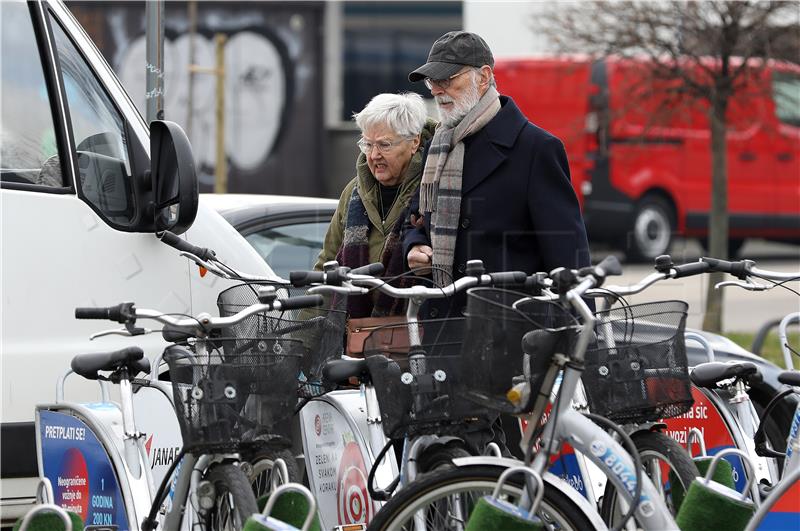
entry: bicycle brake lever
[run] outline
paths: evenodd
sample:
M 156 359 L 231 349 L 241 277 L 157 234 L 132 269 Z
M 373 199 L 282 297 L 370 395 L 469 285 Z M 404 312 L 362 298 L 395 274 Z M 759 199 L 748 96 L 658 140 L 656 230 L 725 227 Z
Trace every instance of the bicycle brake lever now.
M 729 286 L 736 286 L 751 291 L 766 291 L 770 287 L 759 284 L 751 282 L 741 281 L 724 281 L 715 285 L 715 289 L 718 289 Z
M 115 329 L 107 330 L 95 333 L 89 336 L 90 341 L 100 337 L 111 335 L 118 335 L 131 337 L 131 336 L 147 334 L 152 332 L 152 329 L 140 328 L 136 328 L 134 333 L 125 328 L 121 328 L 119 329 Z
M 322 285 L 310 287 L 307 291 L 308 294 L 315 294 L 338 293 L 348 295 L 363 295 L 369 293 L 369 288 L 361 288 L 354 286 L 341 286 Z
M 199 266 L 208 270 L 215 274 L 217 276 L 227 279 L 232 279 L 232 277 L 229 273 L 224 271 L 216 265 L 204 260 L 193 254 L 185 251 L 182 251 L 178 254 L 185 257 L 192 261 Z

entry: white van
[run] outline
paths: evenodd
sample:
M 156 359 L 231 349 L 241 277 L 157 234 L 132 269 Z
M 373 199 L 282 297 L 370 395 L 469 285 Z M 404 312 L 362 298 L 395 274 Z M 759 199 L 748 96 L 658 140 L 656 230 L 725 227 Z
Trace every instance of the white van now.
M 54 401 L 56 380 L 68 369 L 71 358 L 78 353 L 113 349 L 133 344 L 141 345 L 152 359 L 165 344 L 157 333 L 130 339 L 112 335 L 89 343 L 90 333 L 113 327 L 113 323 L 74 320 L 74 308 L 81 306 L 107 306 L 131 300 L 141 307 L 181 313 L 216 312 L 216 295 L 228 284 L 209 274 L 202 278 L 198 268 L 154 236 L 157 231 L 170 229 L 195 244 L 213 249 L 235 268 L 258 275 L 273 274 L 244 238 L 215 212 L 198 205 L 197 184 L 191 149 L 184 133 L 174 124 L 154 121 L 149 129 L 106 62 L 72 15 L 60 2 L 0 1 L 0 38 L 2 85 L 0 92 L 0 259 L 1 296 L 0 360 L 2 372 L 2 460 L 0 464 L 3 525 L 19 516 L 33 500 L 37 470 L 33 417 L 35 403 Z M 91 400 L 98 396 L 98 386 L 73 377 L 65 384 L 68 399 Z

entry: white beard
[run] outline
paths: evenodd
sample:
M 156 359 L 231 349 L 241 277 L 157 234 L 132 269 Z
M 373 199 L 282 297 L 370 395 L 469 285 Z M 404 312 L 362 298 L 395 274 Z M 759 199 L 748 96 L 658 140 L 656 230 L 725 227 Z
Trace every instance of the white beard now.
M 446 95 L 435 96 L 440 122 L 446 127 L 455 127 L 469 112 L 478 102 L 480 98 L 477 81 L 474 76 L 470 73 L 472 83 L 467 88 L 460 100 L 456 100 Z M 441 104 L 453 102 L 453 108 L 447 111 L 441 107 Z

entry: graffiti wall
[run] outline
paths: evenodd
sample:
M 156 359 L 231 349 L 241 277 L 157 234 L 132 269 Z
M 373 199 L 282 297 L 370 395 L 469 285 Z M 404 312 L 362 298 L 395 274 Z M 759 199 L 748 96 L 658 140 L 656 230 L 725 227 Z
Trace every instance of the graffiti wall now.
M 324 147 L 321 51 L 322 2 L 202 2 L 196 2 L 196 33 L 194 39 L 194 64 L 202 68 L 214 68 L 216 55 L 214 35 L 221 32 L 228 38 L 224 46 L 225 70 L 225 148 L 230 192 L 317 195 L 328 195 L 322 162 Z M 165 7 L 164 86 L 164 117 L 183 125 L 193 145 L 202 191 L 212 191 L 216 163 L 216 77 L 206 73 L 190 74 L 190 19 L 188 2 L 167 2 Z M 145 8 L 143 2 L 68 2 L 69 7 L 87 30 L 118 75 L 143 115 L 145 108 Z

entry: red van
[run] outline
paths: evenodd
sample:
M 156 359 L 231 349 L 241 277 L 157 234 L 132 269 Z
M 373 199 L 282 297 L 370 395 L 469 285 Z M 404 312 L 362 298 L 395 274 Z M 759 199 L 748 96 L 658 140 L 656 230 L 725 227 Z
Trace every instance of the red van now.
M 646 63 L 617 59 L 592 60 L 573 56 L 496 61 L 495 74 L 500 92 L 512 96 L 524 114 L 533 122 L 563 139 L 569 158 L 573 183 L 581 202 L 590 239 L 624 247 L 631 258 L 648 260 L 667 251 L 674 235 L 707 239 L 711 196 L 711 167 L 710 130 L 703 106 L 671 103 L 665 96 L 654 96 L 647 85 Z M 753 237 L 800 243 L 800 66 L 775 62 L 751 78 L 746 91 L 739 92 L 729 107 L 728 160 L 729 247 L 732 257 L 746 238 Z M 645 99 L 637 94 L 651 94 Z

